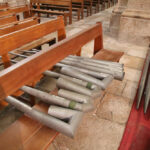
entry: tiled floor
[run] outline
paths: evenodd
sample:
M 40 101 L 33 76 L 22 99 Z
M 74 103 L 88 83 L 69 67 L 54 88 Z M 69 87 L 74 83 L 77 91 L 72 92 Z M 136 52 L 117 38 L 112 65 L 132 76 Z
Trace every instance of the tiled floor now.
M 145 56 L 146 58 L 147 47 L 140 47 L 136 45 L 133 45 L 129 43 L 121 43 L 109 35 L 109 22 L 111 14 L 112 8 L 107 10 L 106 10 L 97 14 L 93 15 L 78 22 L 73 23 L 73 24 L 66 27 L 67 32 L 67 36 L 70 36 L 74 34 L 79 32 L 95 23 L 100 21 L 103 23 L 104 41 L 104 48 L 116 51 L 120 51 L 124 52 L 124 54 L 119 62 L 124 64 L 125 68 L 125 77 L 123 81 L 114 80 L 104 92 L 102 97 L 95 101 L 97 106 L 93 112 L 85 114 L 83 119 L 78 130 L 74 139 L 71 139 L 61 134 L 60 133 L 49 148 L 49 150 L 117 150 L 121 140 L 124 130 L 131 108 L 134 97 L 137 89 L 138 83 L 140 76 Z M 82 55 L 89 57 L 91 57 L 93 48 L 93 42 L 89 42 L 82 50 Z

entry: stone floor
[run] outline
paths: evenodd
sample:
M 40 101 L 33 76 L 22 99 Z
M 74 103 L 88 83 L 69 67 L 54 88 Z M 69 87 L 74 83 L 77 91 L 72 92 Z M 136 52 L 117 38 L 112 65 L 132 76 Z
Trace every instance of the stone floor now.
M 124 64 L 125 68 L 125 77 L 123 81 L 114 80 L 109 86 L 103 93 L 101 97 L 94 102 L 96 106 L 94 111 L 89 113 L 85 114 L 78 130 L 74 139 L 69 138 L 61 134 L 60 133 L 49 148 L 49 150 L 117 150 L 121 140 L 128 118 L 131 108 L 132 104 L 137 88 L 142 68 L 147 51 L 147 47 L 141 47 L 127 43 L 121 43 L 115 39 L 110 36 L 109 29 L 109 22 L 112 10 L 112 8 L 101 12 L 97 14 L 93 15 L 78 22 L 74 22 L 73 24 L 66 27 L 67 37 L 79 32 L 97 22 L 103 22 L 104 42 L 104 48 L 115 51 L 120 51 L 124 52 L 124 54 L 119 62 Z M 92 41 L 82 48 L 82 55 L 89 57 L 93 56 L 92 55 L 93 45 L 93 41 Z
M 66 29 L 67 33 L 67 37 L 79 32 L 97 22 L 103 22 L 104 42 L 104 48 L 115 51 L 120 51 L 124 52 L 124 54 L 119 62 L 124 64 L 125 68 L 125 77 L 123 81 L 114 80 L 109 86 L 102 94 L 101 97 L 95 100 L 95 108 L 92 112 L 85 114 L 74 139 L 69 138 L 61 134 L 60 133 L 51 145 L 50 144 L 49 150 L 117 150 L 120 143 L 131 108 L 132 104 L 136 91 L 141 72 L 142 67 L 145 56 L 146 58 L 147 47 L 140 47 L 136 45 L 133 45 L 129 43 L 122 43 L 115 39 L 110 36 L 109 29 L 109 24 L 112 8 L 106 10 L 79 21 L 67 26 Z M 9 117 L 5 117 L 1 112 L 0 117 L 0 132 L 2 132 L 5 127 L 19 117 L 20 113 L 15 109 L 14 113 L 10 113 L 12 108 L 8 108 L 6 111 Z M 82 48 L 82 55 L 89 57 L 91 57 L 93 53 L 93 41 L 92 41 L 86 45 Z M 45 46 L 42 47 L 45 49 Z M 13 115 L 12 117 L 9 115 Z M 3 117 L 5 120 L 3 121 Z

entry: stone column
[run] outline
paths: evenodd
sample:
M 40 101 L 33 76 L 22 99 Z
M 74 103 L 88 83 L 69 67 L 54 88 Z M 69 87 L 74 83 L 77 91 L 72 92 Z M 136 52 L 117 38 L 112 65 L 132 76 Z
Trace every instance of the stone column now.
M 111 35 L 117 37 L 118 35 L 119 28 L 120 24 L 120 19 L 123 12 L 127 7 L 127 4 L 128 0 L 118 0 L 118 4 L 117 5 L 114 9 L 112 13 L 111 19 L 110 22 L 110 29 Z
M 148 45 L 150 42 L 150 6 L 150 0 L 128 0 L 127 9 L 125 9 L 121 16 L 120 23 L 119 36 L 119 40 L 124 41 L 131 42 L 140 45 Z

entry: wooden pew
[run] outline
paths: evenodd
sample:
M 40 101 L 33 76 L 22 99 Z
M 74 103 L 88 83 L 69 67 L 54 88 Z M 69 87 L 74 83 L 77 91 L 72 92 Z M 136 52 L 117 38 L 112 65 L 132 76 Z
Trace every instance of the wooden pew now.
M 15 14 L 23 12 L 21 13 L 23 13 L 25 18 L 28 18 L 26 17 L 31 16 L 30 13 L 30 9 L 28 5 L 24 6 L 18 7 L 9 7 L 5 9 L 1 9 L 0 13 L 0 17 L 7 16 L 11 14 Z
M 0 25 L 3 25 L 11 23 L 17 21 L 17 16 L 14 14 L 12 14 L 12 15 L 0 18 Z
M 97 23 L 99 24 L 94 25 L 88 29 L 81 32 L 75 35 L 56 44 L 46 51 L 42 51 L 8 68 L 1 72 L 0 73 L 0 97 L 3 98 L 8 97 L 6 96 L 11 95 L 18 90 L 21 86 L 33 81 L 34 78 L 41 75 L 44 70 L 50 69 L 58 62 L 66 57 L 71 54 L 78 54 L 82 46 L 83 46 L 90 41 L 94 39 L 94 52 L 97 52 L 103 48 L 102 37 L 102 28 L 101 23 Z M 33 149 L 36 150 L 46 149 L 49 144 L 51 143 L 58 133 L 35 121 L 25 116 L 23 116 L 4 131 L 0 136 L 0 149 L 18 150 L 20 148 L 27 150 Z M 40 103 L 40 104 L 34 106 L 42 111 L 46 112 L 48 108 L 47 104 Z M 21 34 L 13 34 L 17 36 L 10 35 L 12 36 L 7 35 L 7 39 L 13 39 L 17 41 Z M 12 43 L 5 51 L 12 49 L 19 46 L 24 42 L 20 42 L 14 45 Z M 17 79 L 15 83 L 14 81 L 13 84 L 9 85 L 10 81 L 14 75 Z M 5 47 L 6 37 L 2 40 L 5 44 L 1 46 Z M 26 32 L 22 36 L 30 34 L 28 33 L 26 28 Z M 33 31 L 32 35 L 35 33 Z M 1 37 L 0 42 L 1 44 Z M 19 75 L 22 74 L 22 76 Z
M 80 15 L 83 20 L 84 14 L 83 10 L 84 8 L 84 0 L 72 0 L 72 4 L 75 4 L 73 3 L 75 3 L 79 5 L 81 7 L 76 7 L 74 6 L 73 8 L 73 5 L 72 6 L 72 11 L 78 12 L 77 13 L 77 19 L 80 20 Z M 61 6 L 55 5 L 50 5 L 46 4 L 44 5 L 40 5 L 40 8 L 45 9 L 59 10 L 66 11 L 67 9 L 67 12 L 70 8 L 66 6 L 63 6 L 59 5 Z M 32 6 L 36 8 L 37 6 L 36 5 Z
M 10 60 L 8 56 L 8 52 L 20 47 L 24 45 L 25 44 L 29 43 L 42 37 L 53 32 L 57 31 L 58 33 L 58 42 L 66 37 L 65 30 L 63 24 L 63 19 L 64 18 L 60 17 L 58 19 L 50 21 L 33 26 L 29 27 L 30 28 L 20 30 L 19 32 L 15 32 L 8 35 L 3 35 L 5 36 L 0 37 L 0 41 L 4 44 L 2 41 L 2 39 L 6 39 L 7 37 L 7 42 L 9 42 L 8 37 L 11 38 L 12 44 L 12 46 L 8 46 L 11 44 L 7 44 L 3 47 L 5 47 L 5 51 L 1 46 L 0 51 L 0 57 L 1 55 L 5 66 L 5 67 L 9 67 L 11 64 Z M 16 37 L 18 37 L 18 42 L 12 42 L 15 41 L 17 40 L 13 38 Z M 23 36 L 21 37 L 19 37 L 19 36 Z M 28 34 L 30 35 L 25 35 Z M 8 59 L 5 59 L 6 58 Z
M 90 9 L 91 9 L 90 6 L 86 5 L 85 6 L 84 0 L 72 0 L 72 8 L 81 8 L 82 12 L 81 15 L 84 15 L 84 10 L 85 10 L 87 14 L 87 18 L 90 14 L 91 16 Z M 82 16 L 82 18 L 83 18 L 83 17 Z
M 0 27 L 0 36 L 11 33 L 12 32 L 14 32 L 25 28 L 30 26 L 35 25 L 39 23 L 40 23 L 40 19 L 36 17 L 33 17 L 26 19 L 22 21 L 18 21 L 8 24 L 1 26 Z
M 71 0 L 60 0 L 62 1 L 58 0 L 32 0 L 30 1 L 31 5 L 31 7 L 33 6 L 32 5 L 37 5 L 37 8 L 35 8 L 37 9 L 31 8 L 31 9 L 32 12 L 37 13 L 38 13 L 39 16 L 40 13 L 44 13 L 54 15 L 63 15 L 64 17 L 64 21 L 66 26 L 67 24 L 67 19 L 69 16 L 69 24 L 73 23 L 72 22 L 72 4 Z M 44 4 L 59 6 L 65 6 L 69 7 L 69 11 L 66 12 L 53 10 L 46 10 L 40 9 L 40 5 L 41 5 Z

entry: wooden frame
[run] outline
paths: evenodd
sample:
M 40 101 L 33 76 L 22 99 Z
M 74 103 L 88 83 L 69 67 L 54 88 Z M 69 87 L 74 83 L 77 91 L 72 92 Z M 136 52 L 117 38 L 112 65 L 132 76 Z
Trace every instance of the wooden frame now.
M 56 14 L 54 15 L 63 15 L 64 17 L 64 21 L 66 26 L 67 24 L 67 17 L 69 17 L 69 24 L 72 24 L 72 4 L 71 0 L 31 0 L 30 3 L 32 8 L 32 5 L 36 5 L 38 7 L 35 9 L 31 8 L 31 11 L 34 13 L 38 13 L 39 17 L 40 15 L 40 13 L 52 14 L 52 15 Z M 69 7 L 69 12 L 63 12 L 50 10 L 46 10 L 40 9 L 40 5 L 41 5 L 43 4 L 51 5 L 60 6 L 65 6 Z
M 93 39 L 94 39 L 95 43 L 94 44 L 94 51 L 96 52 L 103 48 L 102 35 L 102 27 L 101 23 L 97 23 L 97 24 L 82 32 L 62 41 L 52 46 L 49 50 L 45 51 L 42 51 L 8 68 L 0 72 L 0 98 L 3 99 L 9 95 L 13 94 L 15 92 L 21 87 L 24 85 L 31 83 L 36 78 L 42 74 L 45 70 L 52 68 L 55 64 L 69 55 L 78 53 L 83 45 L 84 45 Z M 26 37 L 25 35 L 29 34 L 29 30 L 31 33 L 31 29 L 24 29 L 27 31 L 24 31 L 5 36 L 0 38 L 0 44 L 2 43 L 2 49 L 3 47 L 5 48 L 0 50 L 1 54 L 1 55 L 5 54 L 9 51 L 18 47 L 31 40 L 38 37 L 32 37 L 28 40 L 25 39 L 20 41 L 16 44 L 15 45 L 13 41 L 16 41 L 22 36 Z M 6 46 L 8 42 L 8 41 L 12 41 L 9 45 L 10 46 Z M 35 32 L 35 30 L 32 30 L 32 36 Z M 40 29 L 41 28 L 39 28 L 38 33 Z M 54 26 L 53 29 L 55 28 Z
M 22 21 L 13 22 L 13 23 L 5 25 L 6 26 L 0 26 L 0 36 L 11 33 L 12 32 L 13 32 L 23 29 L 27 27 L 31 27 L 29 26 L 35 25 L 39 23 L 40 23 L 40 19 L 36 17 L 32 17 L 27 19 L 26 19 Z

